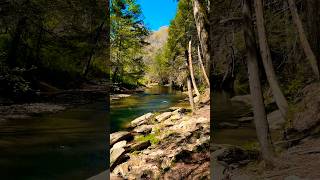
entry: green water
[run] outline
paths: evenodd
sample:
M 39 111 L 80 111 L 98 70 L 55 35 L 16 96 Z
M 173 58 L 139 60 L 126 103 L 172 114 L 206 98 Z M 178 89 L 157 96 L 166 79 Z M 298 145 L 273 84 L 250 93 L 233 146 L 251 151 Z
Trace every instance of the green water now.
M 111 119 L 111 132 L 118 131 L 124 129 L 127 123 L 140 116 L 150 112 L 157 112 L 166 110 L 170 107 L 181 103 L 181 102 L 186 96 L 182 92 L 173 90 L 172 88 L 168 87 L 158 86 L 146 89 L 145 92 L 133 95 L 129 97 L 111 101 L 111 113 L 110 111 Z
M 234 102 L 230 101 L 231 94 L 224 92 L 214 92 L 211 98 L 212 102 L 211 111 L 212 109 L 211 118 L 211 134 L 212 142 L 218 144 L 224 144 L 243 145 L 247 143 L 256 142 L 256 134 L 255 129 L 253 123 L 246 124 L 242 124 L 239 128 L 233 129 L 220 129 L 216 128 L 218 123 L 223 122 L 237 123 L 238 119 L 251 112 L 250 108 L 244 104 L 240 102 Z
M 0 165 L 1 179 L 8 180 L 14 180 L 18 179 L 29 180 L 64 179 L 68 180 L 72 179 L 76 180 L 81 179 L 85 179 L 97 174 L 106 169 L 106 121 L 106 105 L 104 98 L 96 103 L 75 108 L 54 114 L 38 116 L 30 119 L 12 120 L 2 121 L 0 124 Z

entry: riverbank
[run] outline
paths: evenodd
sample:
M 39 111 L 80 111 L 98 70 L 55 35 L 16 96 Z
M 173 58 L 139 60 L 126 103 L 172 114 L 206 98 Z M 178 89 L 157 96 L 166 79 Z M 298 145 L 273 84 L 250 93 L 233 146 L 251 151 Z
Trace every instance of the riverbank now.
M 178 179 L 183 177 L 189 179 L 210 179 L 210 173 L 209 169 L 210 159 L 209 147 L 210 141 L 210 107 L 208 102 L 200 107 L 192 116 L 187 109 L 177 107 L 171 108 L 167 112 L 157 113 L 148 113 L 132 121 L 127 131 L 122 131 L 111 134 L 110 139 L 111 146 L 110 157 L 111 179 L 128 179 L 147 178 L 151 179 L 160 178 L 164 179 L 169 178 Z
M 320 156 L 320 112 L 318 108 L 320 101 L 320 83 L 314 83 L 304 87 L 300 94 L 291 105 L 286 119 L 282 118 L 278 110 L 268 114 L 268 119 L 272 137 L 274 144 L 276 155 L 274 162 L 274 167 L 270 168 L 266 168 L 259 154 L 259 148 L 258 144 L 252 144 L 251 146 L 243 147 L 231 145 L 211 145 L 211 156 L 213 160 L 212 169 L 215 179 L 221 179 L 225 178 L 235 180 L 243 179 L 248 180 L 263 179 L 278 180 L 309 179 L 311 180 L 320 178 L 319 168 Z M 246 96 L 231 98 L 235 101 L 241 101 L 250 105 L 250 98 Z M 243 118 L 247 123 L 254 122 L 252 117 Z

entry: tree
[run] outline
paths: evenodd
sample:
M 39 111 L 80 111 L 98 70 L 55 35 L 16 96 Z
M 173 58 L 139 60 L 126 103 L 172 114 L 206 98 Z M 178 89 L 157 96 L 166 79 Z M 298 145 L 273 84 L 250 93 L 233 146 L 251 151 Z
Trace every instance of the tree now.
M 258 139 L 260 144 L 261 151 L 263 158 L 267 163 L 272 164 L 274 155 L 268 123 L 264 105 L 261 84 L 259 76 L 258 57 L 256 46 L 254 29 L 252 24 L 251 7 L 251 0 L 244 0 L 243 7 L 243 32 L 246 46 L 247 64 L 249 78 L 250 90 L 253 108 L 255 125 Z
M 189 56 L 188 57 L 188 61 L 190 76 L 192 83 L 194 89 L 197 96 L 200 97 L 200 94 L 198 89 L 197 86 L 194 75 L 193 65 L 192 58 L 192 43 L 193 42 L 189 41 L 189 48 L 188 52 Z
M 198 45 L 198 57 L 200 66 L 205 80 L 209 88 L 210 88 L 210 83 L 209 79 L 205 70 L 205 68 L 203 64 L 200 50 L 200 48 Z
M 294 1 L 295 0 L 288 0 L 288 2 L 292 17 L 294 23 L 297 29 L 302 47 L 308 59 L 313 71 L 315 75 L 317 80 L 319 80 L 320 79 L 319 70 L 316 57 L 311 47 L 306 35 L 303 27 L 302 22 L 299 16 L 296 5 Z
M 203 4 L 200 3 L 199 0 L 193 0 L 193 11 L 194 19 L 196 26 L 199 40 L 201 47 L 202 52 L 204 59 L 204 61 L 208 67 L 209 70 L 210 56 L 210 49 L 208 25 L 206 24 L 207 14 Z
M 144 40 L 149 34 L 148 30 L 144 24 L 142 14 L 140 7 L 136 2 L 136 0 L 113 0 L 111 6 L 111 34 L 110 32 L 111 40 L 111 57 L 112 65 L 113 81 L 123 81 L 125 77 L 133 80 L 131 81 L 136 81 L 136 79 L 139 79 L 139 75 L 143 75 L 144 69 L 144 65 L 142 61 L 143 47 L 148 44 Z
M 258 34 L 259 46 L 263 64 L 268 81 L 270 86 L 277 105 L 279 109 L 281 112 L 282 116 L 286 116 L 288 108 L 288 104 L 286 99 L 281 89 L 276 76 L 272 62 L 271 55 L 269 47 L 267 40 L 265 24 L 264 19 L 263 5 L 262 0 L 255 0 L 254 2 L 256 19 L 256 23 Z

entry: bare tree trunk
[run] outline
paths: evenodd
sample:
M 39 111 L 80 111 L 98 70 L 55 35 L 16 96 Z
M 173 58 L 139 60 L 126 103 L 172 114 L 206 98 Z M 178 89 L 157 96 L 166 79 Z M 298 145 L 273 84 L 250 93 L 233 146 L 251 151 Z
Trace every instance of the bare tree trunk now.
M 192 82 L 192 84 L 194 88 L 196 95 L 200 97 L 200 94 L 197 87 L 196 81 L 195 81 L 193 68 L 192 61 L 192 43 L 190 39 L 189 43 L 189 47 L 188 54 L 189 52 L 188 62 L 190 74 Z
M 192 113 L 193 115 L 195 108 L 193 94 L 192 89 L 191 78 L 190 71 L 187 76 L 187 87 L 188 91 L 189 101 L 191 107 Z M 189 66 L 188 53 L 189 52 L 185 51 L 186 65 L 187 69 Z
M 254 2 L 255 6 L 256 20 L 260 50 L 264 67 L 268 81 L 270 86 L 277 105 L 283 117 L 285 117 L 287 113 L 288 108 L 288 104 L 286 99 L 282 92 L 277 79 L 272 62 L 270 51 L 267 41 L 265 25 L 263 11 L 263 7 L 262 0 L 255 0 Z
M 198 48 L 198 57 L 202 72 L 205 80 L 209 88 L 210 88 L 210 82 L 205 70 L 202 60 L 200 49 L 199 45 Z
M 255 39 L 255 35 L 252 23 L 251 14 L 251 0 L 244 0 L 243 9 L 243 17 L 244 19 L 243 30 L 246 47 L 247 53 L 247 63 L 249 78 L 249 82 L 252 102 L 256 129 L 258 139 L 260 144 L 261 150 L 262 155 L 265 161 L 271 166 L 273 162 L 274 152 L 273 148 L 267 119 L 264 105 L 262 92 L 259 74 L 258 59 Z
M 208 65 L 207 68 L 207 74 L 209 73 L 210 65 L 210 51 L 209 53 L 210 47 L 209 38 L 208 25 L 206 25 L 206 12 L 206 8 L 198 1 L 200 0 L 194 0 L 193 3 L 193 12 L 196 26 L 201 49 L 204 59 L 205 64 Z
M 191 79 L 190 75 L 188 75 L 187 80 L 187 86 L 188 90 L 189 102 L 191 107 L 192 113 L 193 113 L 195 109 L 194 106 L 194 101 L 193 96 L 191 83 Z
M 308 38 L 312 49 L 318 61 L 318 66 L 320 69 L 320 33 L 319 35 L 320 29 L 320 2 L 315 0 L 306 0 L 307 7 L 306 14 L 308 18 L 307 19 L 307 23 L 308 27 L 307 29 L 308 33 L 307 34 L 309 35 Z
M 288 0 L 288 2 L 292 17 L 294 23 L 297 29 L 300 39 L 301 45 L 307 57 L 317 79 L 319 80 L 320 78 L 318 66 L 316 57 L 314 53 L 311 48 L 310 44 L 306 36 L 301 20 L 298 13 L 296 5 L 294 1 L 295 0 Z

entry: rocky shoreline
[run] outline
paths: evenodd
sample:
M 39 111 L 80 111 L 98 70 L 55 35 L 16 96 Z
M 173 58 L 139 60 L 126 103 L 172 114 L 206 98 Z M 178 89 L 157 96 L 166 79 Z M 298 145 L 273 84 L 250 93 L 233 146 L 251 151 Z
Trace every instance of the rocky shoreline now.
M 210 114 L 210 105 L 204 105 L 192 115 L 185 108 L 171 108 L 166 112 L 159 114 L 148 113 L 131 121 L 128 131 L 115 132 L 110 135 L 110 161 L 111 179 L 138 179 L 142 178 L 147 179 L 180 179 L 183 177 L 187 179 L 210 179 Z

